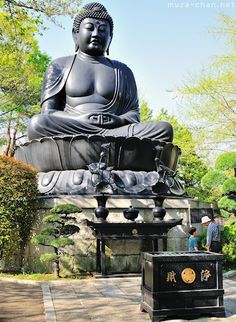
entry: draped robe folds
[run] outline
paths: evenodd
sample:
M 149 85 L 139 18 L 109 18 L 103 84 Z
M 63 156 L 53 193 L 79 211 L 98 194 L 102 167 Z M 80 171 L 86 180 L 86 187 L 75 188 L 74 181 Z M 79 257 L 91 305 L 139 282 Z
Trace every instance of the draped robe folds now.
M 98 111 L 90 110 L 88 103 L 86 106 L 86 112 L 79 106 L 75 108 L 67 105 L 66 101 L 65 84 L 72 69 L 77 55 L 73 56 L 59 58 L 52 62 L 47 71 L 44 79 L 41 100 L 42 110 L 42 114 L 34 116 L 29 123 L 28 132 L 28 136 L 29 140 L 38 139 L 43 137 L 63 135 L 92 134 L 100 134 L 106 136 L 122 136 L 127 137 L 136 136 L 140 138 L 148 138 L 167 142 L 171 142 L 173 138 L 173 131 L 171 125 L 165 122 L 155 122 L 139 123 L 139 109 L 137 91 L 135 80 L 132 71 L 124 64 L 117 61 L 111 60 L 110 61 L 115 71 L 115 77 L 116 81 L 114 94 L 112 100 L 106 105 L 100 107 Z M 127 124 L 117 128 L 111 129 L 105 129 L 95 125 L 77 119 L 76 116 L 81 115 L 86 113 L 108 113 L 117 115 L 124 119 Z M 63 117 L 52 114 L 55 111 L 64 111 Z

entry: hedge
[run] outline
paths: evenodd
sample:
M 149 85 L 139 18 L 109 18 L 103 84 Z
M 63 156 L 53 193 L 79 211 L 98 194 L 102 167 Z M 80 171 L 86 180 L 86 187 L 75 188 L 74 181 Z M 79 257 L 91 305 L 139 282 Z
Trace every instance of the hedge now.
M 0 240 L 1 258 L 5 258 L 5 261 L 13 256 L 17 256 L 21 263 L 22 262 L 25 246 L 29 239 L 32 226 L 37 216 L 36 206 L 38 193 L 37 188 L 36 170 L 23 162 L 4 156 L 0 156 Z

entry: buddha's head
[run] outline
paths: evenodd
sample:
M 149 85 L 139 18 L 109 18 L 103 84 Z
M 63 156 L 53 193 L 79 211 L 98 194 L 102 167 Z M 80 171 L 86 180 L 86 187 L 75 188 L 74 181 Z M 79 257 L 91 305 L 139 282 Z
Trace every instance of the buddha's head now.
M 74 20 L 72 32 L 73 37 L 75 44 L 75 49 L 90 55 L 97 56 L 103 55 L 108 52 L 111 41 L 113 34 L 113 21 L 111 17 L 108 13 L 105 7 L 98 3 L 94 2 L 88 4 L 83 7 L 79 14 L 77 14 Z

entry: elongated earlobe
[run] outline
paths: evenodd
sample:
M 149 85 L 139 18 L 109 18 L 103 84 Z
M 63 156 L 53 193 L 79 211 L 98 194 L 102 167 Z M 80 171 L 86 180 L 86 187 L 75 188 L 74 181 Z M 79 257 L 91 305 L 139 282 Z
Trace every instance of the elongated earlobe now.
M 113 37 L 109 36 L 109 43 L 108 47 L 106 51 L 107 55 L 109 55 L 109 51 L 112 39 L 112 38 Z
M 79 45 L 78 43 L 77 34 L 76 32 L 73 27 L 72 31 L 72 35 L 75 45 L 75 51 L 76 53 L 79 49 Z

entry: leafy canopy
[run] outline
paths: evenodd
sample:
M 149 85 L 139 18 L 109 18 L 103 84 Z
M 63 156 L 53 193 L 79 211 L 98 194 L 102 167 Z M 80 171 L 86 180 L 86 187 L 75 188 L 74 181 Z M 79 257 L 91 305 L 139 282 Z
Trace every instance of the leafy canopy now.
M 14 14 L 18 10 L 24 9 L 29 14 L 37 19 L 41 23 L 43 18 L 46 17 L 56 23 L 55 17 L 60 16 L 68 16 L 72 17 L 78 12 L 78 8 L 82 2 L 79 0 L 52 0 L 54 1 L 48 0 L 43 1 L 41 0 L 0 0 L 0 7 L 2 6 L 5 10 L 10 12 Z
M 198 147 L 201 151 L 205 151 L 206 156 L 211 156 L 214 160 L 217 154 L 235 149 L 236 136 L 235 132 L 236 122 L 236 102 L 235 98 L 236 86 L 236 76 L 235 72 L 236 64 L 236 42 L 235 38 L 236 30 L 236 20 L 226 15 L 220 15 L 220 25 L 215 32 L 226 37 L 225 53 L 216 57 L 211 64 L 205 67 L 196 75 L 191 75 L 185 82 L 185 86 L 180 90 L 184 95 L 184 99 L 185 107 L 189 107 L 189 115 L 192 119 L 195 130 L 195 134 L 199 142 Z
M 19 10 L 12 17 L 8 11 L 0 10 L 0 129 L 2 133 L 3 143 L 6 143 L 5 155 L 14 156 L 17 137 L 25 133 L 28 118 L 39 111 L 40 94 L 43 75 L 50 60 L 48 56 L 40 51 L 35 35 L 39 32 L 35 20 L 28 15 L 25 10 Z
M 236 176 L 235 178 L 236 152 L 226 152 L 225 154 L 219 155 L 215 163 L 215 167 L 209 170 L 201 180 L 201 184 L 204 190 L 207 190 L 210 194 L 210 199 L 209 201 L 217 203 L 220 209 L 223 216 L 228 217 L 232 214 L 236 214 Z

